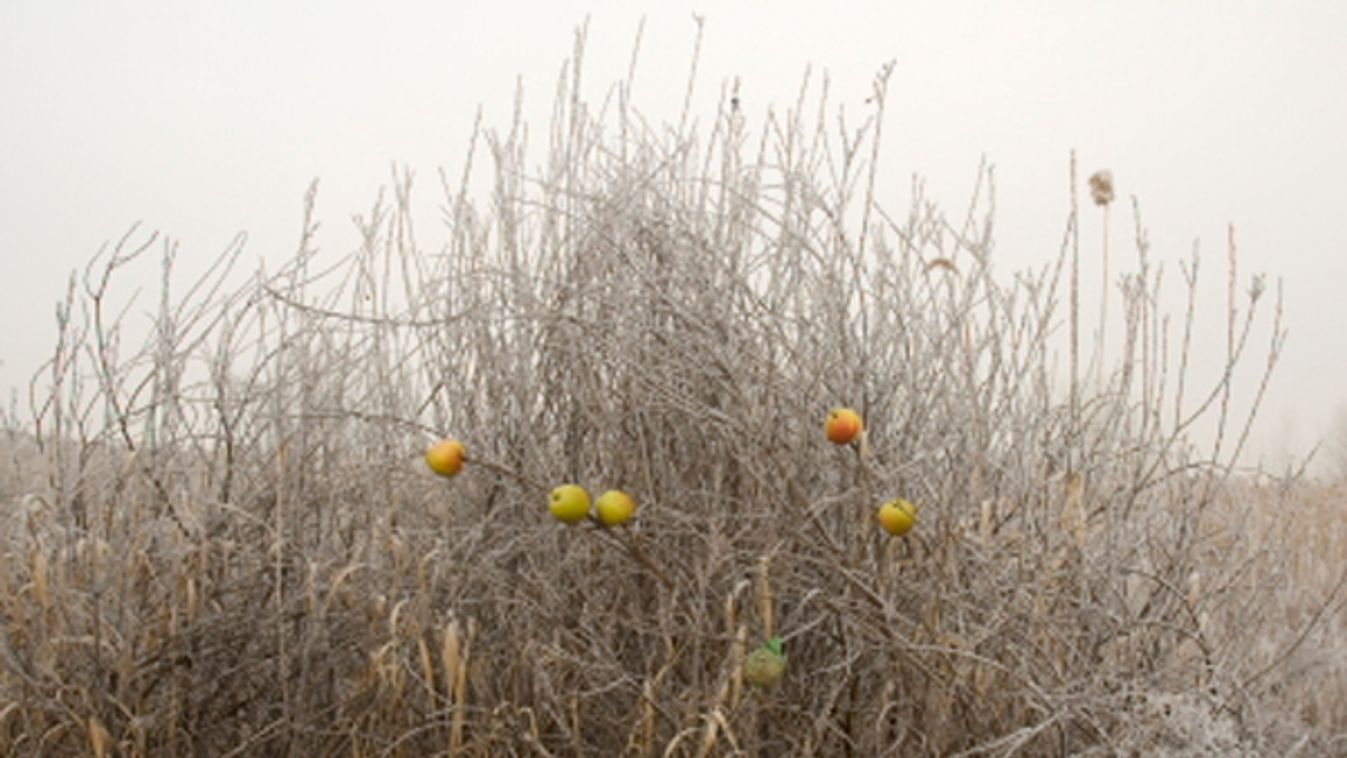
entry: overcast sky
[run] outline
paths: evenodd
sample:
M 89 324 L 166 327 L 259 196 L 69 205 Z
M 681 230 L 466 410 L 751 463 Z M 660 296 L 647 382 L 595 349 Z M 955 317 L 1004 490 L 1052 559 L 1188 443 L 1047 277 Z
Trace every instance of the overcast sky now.
M 859 115 L 875 72 L 893 60 L 881 180 L 900 198 L 916 173 L 925 177 L 931 195 L 951 210 L 964 207 L 982 156 L 995 165 L 998 181 L 998 265 L 1004 272 L 1046 264 L 1056 254 L 1065 221 L 1069 151 L 1077 150 L 1082 174 L 1110 167 L 1122 197 L 1138 196 L 1155 255 L 1177 285 L 1177 264 L 1200 238 L 1206 267 L 1220 291 L 1227 224 L 1236 226 L 1242 279 L 1259 270 L 1284 281 L 1289 342 L 1258 433 L 1259 448 L 1277 466 L 1285 452 L 1306 450 L 1347 402 L 1347 237 L 1342 232 L 1347 190 L 1347 3 L 1202 1 L 841 3 L 757 2 L 371 2 L 80 2 L 5 0 L 0 5 L 0 315 L 0 388 L 21 387 L 54 343 L 53 307 L 69 273 L 137 220 L 178 240 L 186 261 L 209 261 L 242 229 L 249 233 L 248 256 L 280 262 L 296 247 L 303 192 L 318 177 L 322 243 L 333 256 L 356 246 L 349 217 L 368 208 L 395 162 L 418 176 L 421 240 L 432 249 L 441 238 L 437 168 L 458 172 L 479 105 L 486 126 L 508 127 L 515 82 L 522 79 L 534 134 L 541 140 L 560 66 L 571 51 L 575 28 L 589 18 L 586 76 L 594 100 L 624 74 L 640 18 L 647 18 L 636 78 L 636 105 L 656 120 L 673 118 L 682 99 L 700 12 L 706 27 L 693 111 L 712 116 L 722 83 L 738 77 L 749 118 L 792 104 L 806 66 L 830 77 L 834 101 Z M 1114 259 L 1128 261 L 1132 219 L 1126 200 L 1113 216 Z

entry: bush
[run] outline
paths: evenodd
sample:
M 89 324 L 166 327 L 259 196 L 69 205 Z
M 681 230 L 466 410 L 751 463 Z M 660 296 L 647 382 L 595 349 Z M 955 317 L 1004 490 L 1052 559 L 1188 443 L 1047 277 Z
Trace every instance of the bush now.
M 529 173 L 521 125 L 476 137 L 468 161 L 489 160 L 496 182 L 485 204 L 473 203 L 469 180 L 445 193 L 451 242 L 439 253 L 417 247 L 409 210 L 410 175 L 360 223 L 360 248 L 331 262 L 311 248 L 311 215 L 299 253 L 283 270 L 234 282 L 241 239 L 182 297 L 171 296 L 172 245 L 165 244 L 163 294 L 150 336 L 128 354 L 113 305 L 119 273 L 157 244 L 134 230 L 70 284 L 53 359 L 35 385 L 36 436 L 47 473 L 3 535 L 0 740 L 9 752 L 106 755 L 751 754 L 794 755 L 1110 754 L 1129 751 L 1330 749 L 1327 734 L 1347 728 L 1341 709 L 1308 717 L 1277 705 L 1296 633 L 1322 628 L 1341 583 L 1285 625 L 1270 617 L 1266 547 L 1247 526 L 1232 469 L 1247 428 L 1230 409 L 1231 384 L 1264 290 L 1259 279 L 1243 302 L 1231 286 L 1229 366 L 1198 400 L 1186 382 L 1188 345 L 1157 309 L 1161 279 L 1139 234 L 1139 267 L 1122 278 L 1124 324 L 1116 363 L 1080 366 L 1077 209 L 1072 205 L 1059 258 L 1008 278 L 993 270 L 993 175 L 982 171 L 967 216 L 953 221 L 919 193 L 904 218 L 873 202 L 885 75 L 880 75 L 870 121 L 841 137 L 810 128 L 801 109 L 775 115 L 756 137 L 728 98 L 705 129 L 655 130 L 624 104 L 596 114 L 571 91 L 560 92 L 549 161 Z M 546 492 L 563 481 L 633 492 L 642 506 L 630 528 L 564 527 L 547 517 Z M 758 691 L 741 679 L 744 656 L 769 636 L 781 635 L 791 668 L 779 688 Z M 855 405 L 868 422 L 863 443 L 839 448 L 823 439 L 822 418 L 833 405 Z M 438 480 L 419 461 L 426 444 L 445 434 L 466 442 L 464 473 Z M 875 508 L 897 496 L 922 505 L 917 529 L 892 539 L 874 525 Z M 1197 418 L 1216 417 L 1217 443 L 1201 452 L 1186 435 Z M 1282 339 L 1274 322 L 1269 371 Z M 1192 295 L 1197 258 L 1184 271 Z

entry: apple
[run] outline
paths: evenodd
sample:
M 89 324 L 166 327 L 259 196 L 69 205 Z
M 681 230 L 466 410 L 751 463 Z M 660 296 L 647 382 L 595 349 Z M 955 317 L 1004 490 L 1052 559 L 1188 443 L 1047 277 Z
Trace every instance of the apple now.
M 618 490 L 609 490 L 598 497 L 594 504 L 596 513 L 599 520 L 604 526 L 609 527 L 620 525 L 626 523 L 634 516 L 637 506 L 635 499 L 625 492 Z
M 825 425 L 825 429 L 828 439 L 835 444 L 844 445 L 851 443 L 860 435 L 863 429 L 863 423 L 859 414 L 851 408 L 836 408 L 830 412 Z
M 564 484 L 552 490 L 550 498 L 550 512 L 556 518 L 566 524 L 575 524 L 583 520 L 588 516 L 590 508 L 590 497 L 587 491 L 575 484 Z
M 901 536 L 910 531 L 916 525 L 918 507 L 911 502 L 901 499 L 896 499 L 881 506 L 877 513 L 877 520 L 884 529 L 895 536 Z
M 464 445 L 456 440 L 446 439 L 433 444 L 425 453 L 425 460 L 429 468 L 437 474 L 447 477 L 453 477 L 461 471 L 466 453 Z

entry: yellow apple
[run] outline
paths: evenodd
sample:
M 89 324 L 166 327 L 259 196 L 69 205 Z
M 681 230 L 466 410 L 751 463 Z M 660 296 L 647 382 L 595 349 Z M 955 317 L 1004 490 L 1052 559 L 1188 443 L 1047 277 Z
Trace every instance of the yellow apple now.
M 877 520 L 884 529 L 895 536 L 901 536 L 910 531 L 916 525 L 918 507 L 911 502 L 901 499 L 897 499 L 880 506 L 877 515 Z
M 590 508 L 590 497 L 586 490 L 576 484 L 564 484 L 552 490 L 550 500 L 550 512 L 557 519 L 568 524 L 575 524 L 583 520 L 588 516 Z
M 456 440 L 442 440 L 429 447 L 424 455 L 428 466 L 434 473 L 447 477 L 452 477 L 461 471 L 466 453 L 464 445 Z
M 596 513 L 599 520 L 604 526 L 611 527 L 626 523 L 634 516 L 637 506 L 635 499 L 625 492 L 618 490 L 609 490 L 598 497 L 594 504 Z
M 834 444 L 843 445 L 851 443 L 861 434 L 863 427 L 862 419 L 857 412 L 849 408 L 836 408 L 830 412 L 825 425 L 826 436 Z

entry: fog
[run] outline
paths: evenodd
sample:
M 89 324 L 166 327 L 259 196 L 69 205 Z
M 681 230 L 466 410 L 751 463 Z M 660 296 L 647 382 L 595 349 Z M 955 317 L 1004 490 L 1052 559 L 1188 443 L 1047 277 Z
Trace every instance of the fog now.
M 507 129 L 520 86 L 535 145 L 544 146 L 557 78 L 585 25 L 584 92 L 597 104 L 627 72 L 638 33 L 634 104 L 655 122 L 680 118 L 700 27 L 702 45 L 689 112 L 709 120 L 724 89 L 737 79 L 750 126 L 795 103 L 807 70 L 814 95 L 827 79 L 830 102 L 859 124 L 880 67 L 892 61 L 880 178 L 882 196 L 903 210 L 914 174 L 924 177 L 929 195 L 956 214 L 966 205 L 981 161 L 994 165 L 997 182 L 997 269 L 1006 272 L 1046 265 L 1058 255 L 1069 206 L 1069 160 L 1075 150 L 1081 179 L 1098 168 L 1112 170 L 1120 200 L 1111 211 L 1110 251 L 1119 270 L 1135 263 L 1132 198 L 1136 198 L 1153 262 L 1166 266 L 1167 290 L 1180 289 L 1179 265 L 1199 244 L 1205 277 L 1197 354 L 1203 376 L 1214 377 L 1224 342 L 1225 259 L 1230 227 L 1238 247 L 1240 292 L 1257 271 L 1268 274 L 1268 304 L 1281 286 L 1288 339 L 1267 397 L 1249 461 L 1281 469 L 1334 429 L 1334 416 L 1347 405 L 1347 305 L 1337 291 L 1347 279 L 1347 242 L 1335 225 L 1347 203 L 1347 4 L 1332 2 L 1045 3 L 939 2 L 852 4 L 717 2 L 698 7 L 675 2 L 122 4 L 9 0 L 0 11 L 0 250 L 5 266 L 0 292 L 0 386 L 26 406 L 29 378 L 50 352 L 56 335 L 54 309 L 70 273 L 137 222 L 178 242 L 185 279 L 246 230 L 248 261 L 280 262 L 299 242 L 303 193 L 318 178 L 319 246 L 334 256 L 358 244 L 350 216 L 367 211 L 396 164 L 415 174 L 419 243 L 434 251 L 444 239 L 438 171 L 458 176 L 479 109 L 484 127 Z M 1083 204 L 1082 252 L 1098 250 L 1102 214 Z M 1084 312 L 1098 312 L 1099 273 L 1087 262 Z M 152 291 L 159 270 L 149 261 L 128 274 Z M 1255 332 L 1257 356 L 1272 336 L 1263 324 Z M 1256 371 L 1236 399 L 1251 398 Z M 153 309 L 151 293 L 130 314 Z

